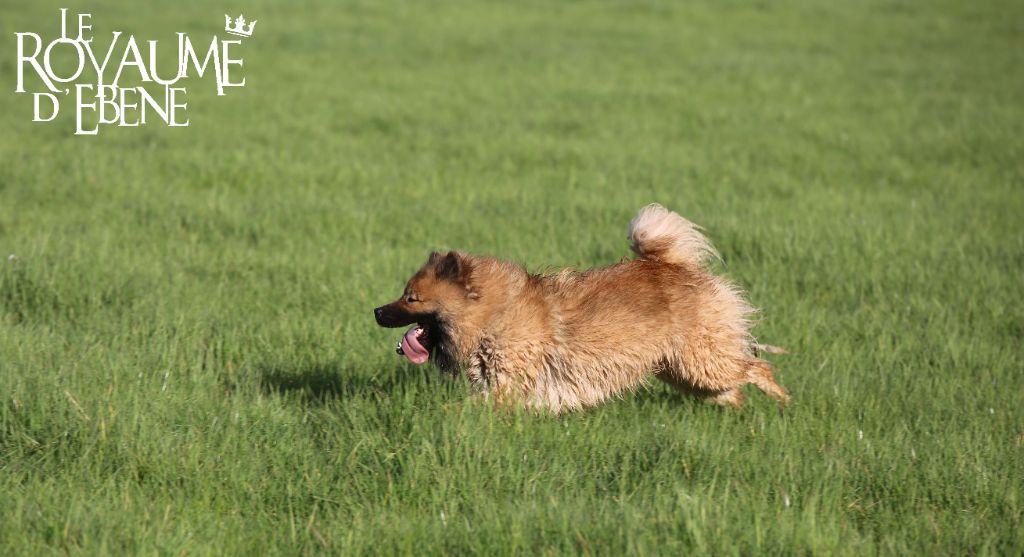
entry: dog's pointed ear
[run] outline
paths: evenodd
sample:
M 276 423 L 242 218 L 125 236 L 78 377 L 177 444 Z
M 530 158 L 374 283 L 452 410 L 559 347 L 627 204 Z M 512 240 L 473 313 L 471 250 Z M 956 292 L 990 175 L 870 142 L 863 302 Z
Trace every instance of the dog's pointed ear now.
M 461 255 L 454 251 L 449 251 L 446 255 L 442 256 L 436 253 L 432 254 L 431 261 L 435 266 L 436 275 L 440 279 L 461 283 L 465 283 L 469 272 L 469 264 Z

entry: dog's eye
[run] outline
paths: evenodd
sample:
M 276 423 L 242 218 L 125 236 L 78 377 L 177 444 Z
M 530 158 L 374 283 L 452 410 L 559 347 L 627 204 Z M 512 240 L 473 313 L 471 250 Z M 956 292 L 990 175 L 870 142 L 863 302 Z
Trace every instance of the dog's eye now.
M 413 303 L 418 302 L 421 300 L 419 298 L 411 294 L 406 296 L 406 303 Z

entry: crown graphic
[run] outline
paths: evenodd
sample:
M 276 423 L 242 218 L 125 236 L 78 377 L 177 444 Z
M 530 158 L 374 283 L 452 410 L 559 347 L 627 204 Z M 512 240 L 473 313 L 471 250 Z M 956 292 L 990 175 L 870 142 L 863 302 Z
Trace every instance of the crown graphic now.
M 234 21 L 232 25 L 232 18 L 225 14 L 225 31 L 231 34 L 244 37 L 250 37 L 257 22 L 257 20 L 253 20 L 246 25 L 246 21 L 241 13 Z

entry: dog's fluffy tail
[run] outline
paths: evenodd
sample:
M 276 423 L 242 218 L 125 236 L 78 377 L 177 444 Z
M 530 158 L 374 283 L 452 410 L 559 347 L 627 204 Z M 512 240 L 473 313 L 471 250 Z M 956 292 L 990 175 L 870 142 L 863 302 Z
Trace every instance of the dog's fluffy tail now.
M 641 209 L 637 216 L 631 222 L 629 228 L 629 236 L 632 251 L 643 258 L 677 265 L 686 264 L 701 266 L 705 264 L 711 259 L 718 258 L 718 253 L 696 225 L 677 214 L 658 204 L 651 204 Z

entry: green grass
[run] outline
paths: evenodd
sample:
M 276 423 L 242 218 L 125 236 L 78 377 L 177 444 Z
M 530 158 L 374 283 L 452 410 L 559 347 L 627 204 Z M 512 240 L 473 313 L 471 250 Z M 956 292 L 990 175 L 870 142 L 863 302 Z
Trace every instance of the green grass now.
M 190 128 L 104 128 L 98 137 L 73 137 L 71 119 L 33 125 L 29 95 L 15 95 L 14 31 L 57 32 L 57 7 L 91 12 L 99 45 L 116 29 L 166 41 L 186 30 L 197 40 L 219 31 L 222 7 L 192 0 L 151 5 L 9 0 L 3 3 L 0 120 L 0 554 L 299 554 L 336 553 L 563 554 L 1020 554 L 1024 549 L 1024 225 L 1024 5 L 1019 2 L 740 2 L 410 3 L 250 2 L 243 9 L 260 23 L 243 50 L 247 87 L 216 98 L 211 80 L 189 83 Z M 637 207 L 657 200 L 703 225 L 725 258 L 720 269 L 744 287 L 762 311 L 758 337 L 793 352 L 773 359 L 794 400 L 783 416 L 755 390 L 742 411 L 727 411 L 678 397 L 661 384 L 590 411 L 559 417 L 496 410 L 472 396 L 468 385 L 407 364 L 393 353 L 396 332 L 375 327 L 370 309 L 393 298 L 431 249 L 452 247 L 519 260 L 532 269 L 609 264 L 626 254 L 625 227 Z

